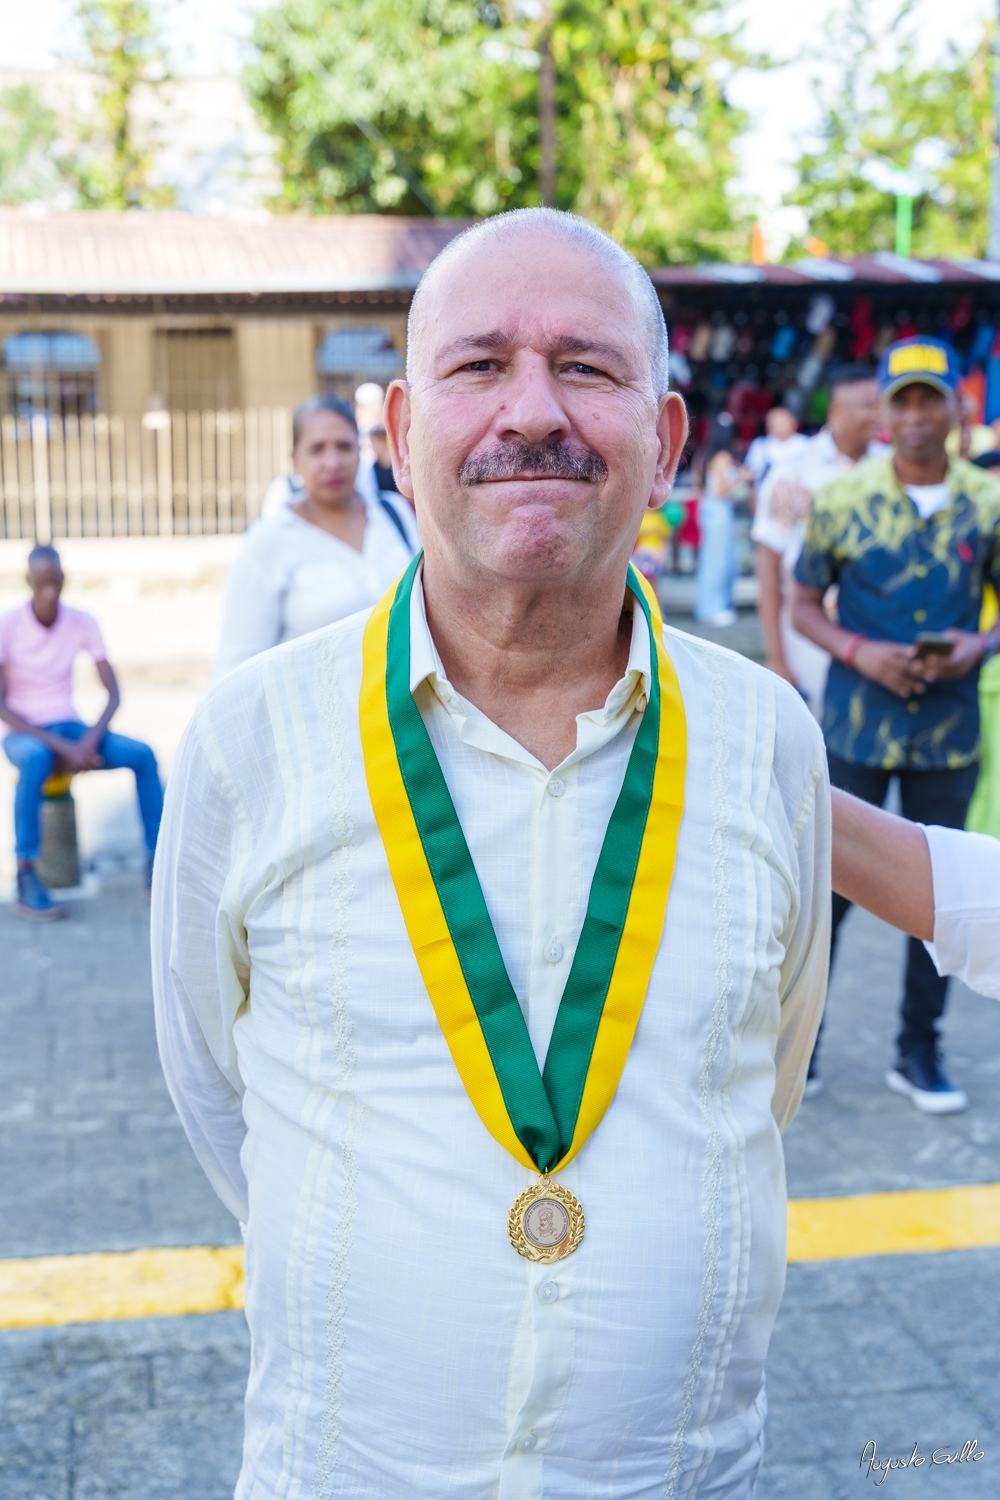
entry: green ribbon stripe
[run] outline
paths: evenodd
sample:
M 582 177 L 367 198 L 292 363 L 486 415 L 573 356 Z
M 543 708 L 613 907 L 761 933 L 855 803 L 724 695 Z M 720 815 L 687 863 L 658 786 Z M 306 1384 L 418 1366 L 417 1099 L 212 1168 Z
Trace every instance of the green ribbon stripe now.
M 514 1131 L 541 1172 L 550 1171 L 570 1148 L 592 1055 L 628 909 L 651 798 L 659 744 L 660 698 L 656 651 L 649 608 L 631 565 L 627 581 L 645 616 L 650 635 L 651 690 L 597 864 L 578 946 L 557 1014 L 543 1072 L 539 1072 L 528 1029 L 506 968 L 469 849 L 430 738 L 410 690 L 410 599 L 420 553 L 398 584 L 389 619 L 386 686 L 388 715 L 400 769 L 422 845 Z

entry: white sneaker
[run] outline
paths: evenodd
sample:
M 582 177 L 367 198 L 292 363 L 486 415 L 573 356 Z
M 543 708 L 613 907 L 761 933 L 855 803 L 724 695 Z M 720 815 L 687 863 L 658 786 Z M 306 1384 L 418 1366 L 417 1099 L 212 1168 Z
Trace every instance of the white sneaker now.
M 953 1086 L 935 1059 L 929 1062 L 922 1059 L 910 1058 L 898 1061 L 896 1066 L 886 1073 L 885 1082 L 889 1089 L 908 1098 L 915 1108 L 926 1114 L 939 1115 L 961 1112 L 967 1108 L 968 1100 L 964 1091 Z
M 737 611 L 730 609 L 726 609 L 711 616 L 702 622 L 716 628 L 725 628 L 730 627 L 736 623 L 738 619 Z

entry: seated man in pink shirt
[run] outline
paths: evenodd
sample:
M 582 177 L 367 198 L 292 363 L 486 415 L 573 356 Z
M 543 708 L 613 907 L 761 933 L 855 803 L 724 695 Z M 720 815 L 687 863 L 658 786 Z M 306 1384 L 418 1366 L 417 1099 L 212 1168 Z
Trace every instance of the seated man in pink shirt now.
M 66 908 L 54 904 L 34 868 L 39 842 L 39 812 L 43 784 L 56 767 L 71 771 L 126 768 L 134 771 L 147 851 L 146 884 L 148 890 L 163 798 L 154 753 L 143 742 L 108 732 L 108 725 L 119 705 L 119 690 L 97 623 L 91 616 L 59 602 L 64 580 L 58 553 L 52 546 L 35 546 L 28 558 L 28 581 L 33 596 L 24 606 L 0 616 L 0 719 L 8 728 L 3 744 L 7 756 L 20 773 L 15 800 L 15 830 L 18 867 L 18 900 L 13 909 L 18 915 L 38 920 L 66 916 Z M 80 721 L 72 701 L 72 665 L 81 650 L 92 657 L 109 696 L 99 722 L 89 727 Z

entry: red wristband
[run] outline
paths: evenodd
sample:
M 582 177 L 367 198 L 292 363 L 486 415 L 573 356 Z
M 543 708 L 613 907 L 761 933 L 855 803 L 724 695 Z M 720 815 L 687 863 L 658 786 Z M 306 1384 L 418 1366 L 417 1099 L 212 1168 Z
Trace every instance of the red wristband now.
M 842 657 L 842 663 L 849 668 L 853 668 L 853 662 L 856 652 L 861 645 L 866 642 L 867 637 L 861 633 L 857 633 L 850 639 Z

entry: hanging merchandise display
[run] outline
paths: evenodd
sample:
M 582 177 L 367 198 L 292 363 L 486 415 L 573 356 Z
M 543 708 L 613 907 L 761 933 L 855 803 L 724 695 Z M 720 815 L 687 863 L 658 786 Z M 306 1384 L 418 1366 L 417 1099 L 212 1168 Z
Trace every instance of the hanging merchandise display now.
M 836 312 L 836 306 L 831 296 L 827 293 L 820 293 L 813 297 L 807 310 L 805 321 L 805 327 L 808 332 L 814 335 L 821 335 L 829 326 Z
M 710 323 L 704 322 L 697 326 L 692 336 L 688 354 L 689 359 L 696 362 L 704 361 L 708 356 L 713 334 L 713 329 Z
M 733 326 L 727 323 L 722 323 L 714 329 L 711 339 L 709 351 L 709 356 L 713 362 L 723 364 L 729 360 L 734 352 L 736 341 L 736 331 Z
M 785 363 L 793 353 L 797 340 L 797 330 L 793 325 L 787 324 L 778 329 L 773 338 L 770 351 L 772 359 L 779 363 Z

